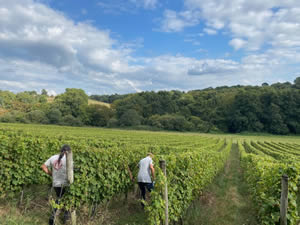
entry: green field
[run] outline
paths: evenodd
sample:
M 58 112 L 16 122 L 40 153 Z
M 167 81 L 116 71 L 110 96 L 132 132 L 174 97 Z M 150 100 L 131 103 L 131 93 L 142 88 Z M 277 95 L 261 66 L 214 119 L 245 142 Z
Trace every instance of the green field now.
M 251 221 L 247 224 L 255 223 L 249 218 L 258 211 L 247 195 L 253 195 L 248 190 L 254 181 L 247 172 L 255 164 L 251 164 L 250 156 L 259 157 L 265 161 L 272 155 L 270 161 L 266 162 L 280 167 L 282 163 L 293 158 L 293 162 L 298 160 L 297 151 L 300 145 L 300 138 L 296 136 L 279 136 L 259 134 L 239 135 L 136 131 L 96 128 L 82 128 L 42 125 L 0 124 L 1 143 L 0 148 L 2 168 L 1 172 L 0 191 L 1 195 L 0 216 L 4 216 L 6 224 L 46 224 L 50 211 L 50 203 L 47 199 L 51 180 L 41 172 L 40 165 L 50 156 L 59 152 L 60 146 L 65 143 L 70 144 L 74 152 L 75 174 L 75 182 L 64 202 L 65 206 L 70 207 L 77 210 L 79 224 L 106 224 L 157 224 L 163 221 L 164 204 L 162 194 L 165 180 L 158 166 L 160 158 L 166 160 L 168 172 L 169 200 L 169 222 L 181 221 L 185 224 L 205 224 L 200 221 L 207 221 L 211 224 L 224 224 L 217 221 L 233 221 L 225 224 L 239 224 L 243 220 Z M 136 191 L 136 186 L 130 181 L 127 168 L 131 169 L 135 177 L 137 173 L 136 163 L 149 152 L 154 153 L 157 172 L 156 188 L 149 198 L 145 211 L 141 210 Z M 231 207 L 222 207 L 225 195 L 227 200 L 240 199 L 231 203 Z M 210 199 L 211 194 L 214 200 L 212 204 L 198 199 Z M 22 189 L 24 193 L 22 204 L 19 204 L 19 197 Z M 220 220 L 211 220 L 219 213 Z M 205 209 L 209 211 L 204 214 L 199 212 Z M 240 161 L 239 154 L 243 154 L 244 158 Z M 257 219 L 264 218 L 265 214 L 261 214 Z M 132 215 L 123 217 L 124 213 Z M 228 195 L 234 191 L 235 195 Z M 239 204 L 244 201 L 248 204 Z M 296 170 L 297 176 L 300 171 Z
M 178 132 L 166 131 L 168 132 L 156 131 L 157 132 L 127 130 L 117 129 L 98 128 L 92 127 L 79 127 L 59 126 L 51 125 L 29 124 L 31 125 L 17 123 L 17 124 L 0 123 L 0 129 L 6 129 L 17 130 L 27 132 L 32 132 L 37 135 L 52 135 L 56 136 L 61 135 L 78 135 L 83 138 L 86 137 L 95 137 L 99 138 L 104 137 L 108 137 L 114 134 L 121 137 L 130 136 L 134 139 L 134 136 L 140 136 L 146 135 L 152 137 L 161 137 L 170 136 L 179 137 L 188 136 L 199 137 L 197 136 L 206 137 L 223 138 L 232 139 L 233 141 L 242 140 L 251 140 L 272 141 L 293 143 L 300 144 L 300 136 L 294 135 L 275 135 L 264 133 L 255 133 L 233 134 L 212 134 L 200 133 Z

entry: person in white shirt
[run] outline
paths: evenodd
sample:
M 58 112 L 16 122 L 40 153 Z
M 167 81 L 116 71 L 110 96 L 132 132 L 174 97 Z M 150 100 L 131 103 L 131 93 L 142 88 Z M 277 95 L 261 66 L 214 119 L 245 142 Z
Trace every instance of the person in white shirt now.
M 60 151 L 60 154 L 54 155 L 49 158 L 41 167 L 44 172 L 49 175 L 52 176 L 52 185 L 55 191 L 57 197 L 56 204 L 60 204 L 59 203 L 60 198 L 64 195 L 65 191 L 65 187 L 69 185 L 68 182 L 67 178 L 66 163 L 66 155 L 68 151 L 69 153 L 71 149 L 69 145 L 63 145 Z M 54 208 L 51 216 L 49 220 L 49 225 L 54 225 L 55 221 L 54 221 L 57 208 Z M 69 212 L 65 211 L 64 216 L 65 223 L 68 218 L 69 220 Z
M 146 187 L 149 192 L 154 188 L 155 172 L 153 161 L 152 158 L 155 156 L 151 153 L 148 153 L 146 157 L 141 160 L 140 161 L 138 165 L 139 169 L 138 176 L 138 184 L 141 191 L 141 196 L 145 201 Z M 142 205 L 143 206 L 144 206 L 143 202 Z M 151 178 L 152 175 L 152 180 Z

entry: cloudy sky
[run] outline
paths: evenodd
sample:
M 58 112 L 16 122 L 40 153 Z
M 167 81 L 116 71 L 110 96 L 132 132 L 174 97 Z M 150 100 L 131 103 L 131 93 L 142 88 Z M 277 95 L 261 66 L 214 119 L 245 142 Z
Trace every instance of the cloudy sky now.
M 36 90 L 46 89 L 53 94 L 63 93 L 66 88 L 82 88 L 89 94 L 98 94 L 129 93 L 150 90 L 188 90 L 227 85 L 259 85 L 264 82 L 272 83 L 279 82 L 293 82 L 296 77 L 300 76 L 300 0 L 294 0 L 171 0 L 90 0 L 86 1 L 74 0 L 0 0 L 0 89 L 13 91 Z

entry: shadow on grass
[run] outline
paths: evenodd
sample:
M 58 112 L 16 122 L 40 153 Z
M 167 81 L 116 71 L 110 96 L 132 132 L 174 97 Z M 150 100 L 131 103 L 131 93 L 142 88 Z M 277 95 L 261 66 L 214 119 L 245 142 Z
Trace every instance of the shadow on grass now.
M 49 185 L 38 185 L 25 188 L 23 198 L 22 204 L 20 204 L 20 192 L 4 199 L 0 199 L 0 224 L 11 225 L 47 225 L 51 212 L 51 208 L 47 197 L 54 195 L 54 190 L 51 194 Z M 146 216 L 136 195 L 132 191 L 126 199 L 121 195 L 114 197 L 111 201 L 104 203 L 97 207 L 95 215 L 91 217 L 91 207 L 82 206 L 76 211 L 77 217 L 77 225 L 139 225 L 146 224 Z M 57 225 L 63 224 L 60 216 Z

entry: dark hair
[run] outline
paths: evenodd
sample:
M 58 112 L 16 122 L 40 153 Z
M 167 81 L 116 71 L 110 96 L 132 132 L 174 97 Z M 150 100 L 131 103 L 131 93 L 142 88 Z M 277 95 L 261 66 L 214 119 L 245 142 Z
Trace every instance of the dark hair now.
M 69 145 L 66 144 L 62 146 L 60 152 L 61 150 L 61 152 L 58 159 L 58 163 L 60 163 L 60 162 L 63 157 L 65 152 L 70 152 L 71 149 Z

